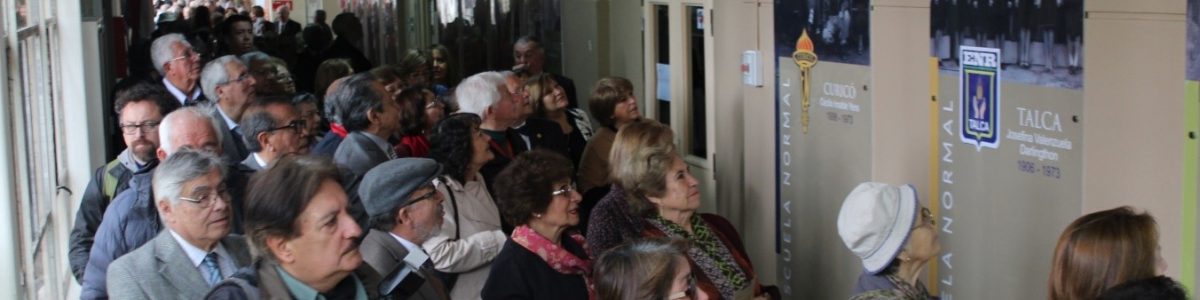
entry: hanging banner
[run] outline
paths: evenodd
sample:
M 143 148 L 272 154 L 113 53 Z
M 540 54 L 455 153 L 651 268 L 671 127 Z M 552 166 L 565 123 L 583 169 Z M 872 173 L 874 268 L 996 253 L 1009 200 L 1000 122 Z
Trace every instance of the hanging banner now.
M 980 0 L 932 0 L 931 5 L 930 55 L 937 63 L 932 93 L 937 102 L 936 166 L 936 195 L 931 199 L 937 206 L 942 253 L 930 268 L 933 283 L 943 299 L 1044 299 L 1052 252 L 1062 228 L 1080 214 L 1082 199 L 1082 112 L 1083 0 L 984 1 Z
M 861 270 L 861 263 L 844 245 L 837 233 L 836 218 L 843 199 L 858 183 L 869 180 L 871 172 L 871 122 L 869 7 L 868 0 L 837 0 L 833 1 L 775 1 L 776 61 L 778 73 L 776 111 L 777 140 L 777 219 L 778 283 L 785 299 L 846 299 Z

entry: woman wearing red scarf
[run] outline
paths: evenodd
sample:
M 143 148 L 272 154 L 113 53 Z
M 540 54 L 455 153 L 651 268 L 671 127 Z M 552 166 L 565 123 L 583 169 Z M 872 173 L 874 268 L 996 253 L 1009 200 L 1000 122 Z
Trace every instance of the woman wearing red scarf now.
M 503 216 L 516 227 L 493 262 L 491 271 L 482 292 L 482 299 L 594 299 L 595 295 L 591 279 L 591 261 L 584 238 L 578 232 L 567 229 L 579 223 L 579 206 L 582 196 L 576 191 L 572 178 L 573 170 L 571 161 L 560 154 L 544 150 L 534 150 L 521 154 L 498 175 L 494 185 Z

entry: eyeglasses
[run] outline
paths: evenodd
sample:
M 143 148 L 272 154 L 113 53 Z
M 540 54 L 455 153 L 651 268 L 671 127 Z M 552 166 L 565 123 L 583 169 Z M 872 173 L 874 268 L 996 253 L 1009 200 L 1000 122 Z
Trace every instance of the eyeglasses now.
M 293 120 L 286 125 L 280 127 L 276 127 L 268 129 L 267 131 L 270 132 L 285 129 L 291 129 L 298 134 L 303 129 L 307 128 L 306 121 L 301 119 L 296 119 L 298 120 Z
M 124 135 L 136 135 L 139 131 L 146 134 L 157 132 L 157 128 L 161 122 L 159 121 L 147 121 L 142 123 L 119 125 L 119 127 Z
M 675 292 L 668 296 L 668 300 L 674 300 L 687 298 L 688 299 L 696 299 L 696 280 L 694 274 L 687 276 L 687 289 L 683 291 Z
M 430 192 L 428 192 L 416 198 L 411 200 L 403 206 L 409 206 L 424 200 L 432 199 L 438 195 L 439 191 L 435 188 L 434 183 L 430 183 L 423 186 L 420 188 L 431 188 Z
M 918 228 L 927 224 L 931 225 L 936 226 L 937 223 L 932 214 L 931 210 L 925 207 L 922 207 L 920 212 L 922 218 L 926 221 L 918 224 L 913 229 Z
M 243 72 L 243 73 L 234 79 L 227 82 L 224 84 L 229 84 L 241 82 L 251 77 L 251 73 L 247 72 Z
M 199 57 L 199 54 L 191 49 L 188 49 L 186 53 L 183 55 L 176 57 L 173 58 L 168 61 L 168 63 L 183 59 L 194 59 Z
M 185 197 L 181 197 L 178 199 L 192 203 L 202 208 L 209 208 L 218 200 L 222 201 L 228 204 L 231 199 L 226 188 L 223 187 L 204 193 L 197 198 Z
M 570 182 L 570 183 L 564 185 L 560 187 L 556 190 L 552 191 L 551 195 L 554 196 L 559 196 L 577 190 L 574 182 Z

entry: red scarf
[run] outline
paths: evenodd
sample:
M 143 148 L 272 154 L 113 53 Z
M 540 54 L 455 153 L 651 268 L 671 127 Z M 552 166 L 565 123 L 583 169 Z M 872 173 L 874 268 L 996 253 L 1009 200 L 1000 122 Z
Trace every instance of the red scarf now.
M 348 133 L 348 132 L 345 128 L 345 127 L 338 123 L 329 123 L 330 127 L 330 131 L 342 138 L 345 138 Z
M 542 236 L 527 225 L 515 227 L 511 235 L 513 241 L 539 256 L 556 271 L 562 274 L 575 275 L 581 275 L 585 280 L 589 295 L 589 299 L 597 299 L 593 283 L 590 277 L 592 273 L 591 261 L 578 258 L 578 257 Z M 589 251 L 586 242 L 583 236 L 577 233 L 572 233 L 568 236 L 585 250 L 585 255 Z

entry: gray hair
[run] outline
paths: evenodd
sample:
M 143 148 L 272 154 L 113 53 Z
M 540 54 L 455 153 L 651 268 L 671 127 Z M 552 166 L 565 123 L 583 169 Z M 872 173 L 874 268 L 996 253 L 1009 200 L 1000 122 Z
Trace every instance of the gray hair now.
M 213 108 L 206 106 L 192 106 L 178 109 L 167 115 L 162 121 L 159 126 L 160 148 L 167 152 L 167 156 L 176 151 L 168 151 L 168 149 L 172 149 L 171 144 L 171 136 L 173 135 L 174 123 L 189 119 L 201 119 L 207 121 L 212 127 L 214 134 L 216 135 L 218 147 L 223 146 L 224 134 L 218 131 L 218 129 L 223 121 L 212 117 Z
M 241 55 L 240 58 L 245 65 L 250 66 L 253 62 L 260 61 L 269 61 L 275 58 L 263 52 L 259 51 L 252 51 L 254 52 L 249 52 Z
M 152 181 L 153 194 L 157 197 L 155 202 L 166 200 L 172 205 L 177 204 L 182 194 L 183 185 L 187 182 L 206 175 L 214 170 L 218 171 L 223 182 L 226 175 L 223 159 L 215 154 L 188 148 L 184 148 L 171 155 L 155 169 Z
M 483 111 L 499 102 L 501 98 L 499 87 L 505 85 L 505 77 L 500 73 L 492 71 L 475 74 L 469 77 L 459 84 L 455 90 L 455 94 L 459 107 L 459 112 L 473 113 L 486 119 Z
M 215 103 L 219 101 L 218 96 L 215 90 L 218 86 L 228 83 L 231 80 L 226 67 L 228 63 L 234 62 L 246 65 L 234 55 L 227 55 L 215 59 L 208 63 L 203 69 L 201 75 L 201 86 L 203 90 L 203 94 Z
M 332 102 L 333 112 L 347 131 L 360 131 L 370 126 L 370 121 L 367 114 L 371 109 L 378 110 L 382 108 L 384 98 L 371 87 L 378 78 L 367 72 L 352 75 L 345 79 L 327 100 L 327 105 Z
M 182 34 L 172 33 L 155 39 L 151 46 L 151 57 L 155 67 L 159 74 L 165 76 L 164 65 L 174 58 L 173 48 L 172 46 L 177 42 L 182 43 L 185 47 L 191 48 L 191 44 L 187 41 Z
M 275 119 L 273 115 L 268 112 L 267 108 L 273 105 L 285 105 L 292 106 L 290 100 L 284 97 L 267 97 L 258 100 L 253 105 L 258 108 L 250 110 L 250 113 L 243 117 L 242 123 L 239 125 L 243 133 L 243 137 L 247 150 L 253 153 L 257 153 L 263 151 L 263 146 L 258 139 L 258 135 L 268 131 L 279 126 L 288 125 L 279 123 L 285 121 Z

